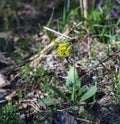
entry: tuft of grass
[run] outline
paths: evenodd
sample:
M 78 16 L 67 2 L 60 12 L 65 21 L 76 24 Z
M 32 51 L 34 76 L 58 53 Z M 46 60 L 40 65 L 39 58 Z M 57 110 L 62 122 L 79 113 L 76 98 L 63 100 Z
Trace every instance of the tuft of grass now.
M 19 119 L 21 118 L 16 114 L 18 110 L 18 106 L 17 105 L 13 105 L 10 103 L 9 102 L 6 106 L 1 109 L 0 110 L 0 123 L 3 124 L 16 124 L 17 121 L 19 124 L 23 124 L 25 123 L 21 120 L 23 119 Z
M 91 30 L 93 35 L 97 36 L 100 40 L 100 41 L 105 43 L 109 42 L 110 43 L 111 41 L 116 39 L 117 38 L 116 33 L 117 32 L 115 32 L 118 27 L 119 20 L 114 17 L 111 16 L 113 9 L 111 6 L 111 5 L 112 4 L 108 5 L 109 3 L 108 1 L 108 4 L 103 6 L 99 6 L 94 10 L 91 11 L 87 19 L 87 25 Z

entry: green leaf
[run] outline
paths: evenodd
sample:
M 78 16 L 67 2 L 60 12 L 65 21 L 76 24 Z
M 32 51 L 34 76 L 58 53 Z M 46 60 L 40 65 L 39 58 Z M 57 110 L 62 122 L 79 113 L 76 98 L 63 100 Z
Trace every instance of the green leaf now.
M 57 99 L 53 98 L 45 98 L 39 101 L 39 103 L 40 106 L 49 106 L 59 104 L 61 102 Z
M 69 100 L 67 96 L 57 88 L 51 85 L 48 85 L 48 87 L 54 91 L 56 94 L 57 92 L 57 95 L 61 97 L 63 99 Z
M 75 88 L 76 90 L 80 88 L 80 82 L 77 72 L 76 68 L 72 66 L 68 72 L 68 75 L 66 81 L 66 88 L 70 91 L 72 91 L 75 84 Z
M 86 90 L 86 85 L 85 85 L 81 87 L 78 92 L 77 96 L 79 97 L 83 96 L 82 95 Z
M 81 98 L 80 102 L 82 102 L 86 100 L 92 96 L 97 92 L 97 87 L 96 86 L 92 86 Z
M 118 80 L 118 84 L 120 84 L 120 72 L 117 77 Z

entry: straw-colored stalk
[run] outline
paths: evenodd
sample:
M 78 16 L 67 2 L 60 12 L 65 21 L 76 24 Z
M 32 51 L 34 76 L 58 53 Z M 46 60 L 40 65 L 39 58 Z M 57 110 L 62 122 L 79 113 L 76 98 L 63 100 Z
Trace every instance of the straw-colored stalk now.
M 84 19 L 86 19 L 88 14 L 88 0 L 80 0 L 80 5 L 81 13 Z

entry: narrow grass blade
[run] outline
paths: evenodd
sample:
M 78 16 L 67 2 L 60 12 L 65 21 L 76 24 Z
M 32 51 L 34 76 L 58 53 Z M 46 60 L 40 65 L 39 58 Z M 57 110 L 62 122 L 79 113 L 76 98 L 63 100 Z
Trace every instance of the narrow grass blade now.
M 69 100 L 67 96 L 61 91 L 57 88 L 51 85 L 48 85 L 48 87 L 54 91 L 56 94 L 57 92 L 57 95 L 66 100 Z

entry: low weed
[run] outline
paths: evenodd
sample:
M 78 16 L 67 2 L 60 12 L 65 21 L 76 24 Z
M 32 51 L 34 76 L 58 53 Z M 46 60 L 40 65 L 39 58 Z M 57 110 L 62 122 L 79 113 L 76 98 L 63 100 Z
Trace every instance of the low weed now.
M 10 103 L 9 102 L 6 106 L 1 109 L 0 110 L 0 123 L 3 124 L 16 124 L 16 122 L 19 124 L 24 124 L 24 122 L 20 119 L 18 115 L 16 114 L 18 110 L 18 106 L 17 105 L 13 105 Z
M 92 86 L 90 89 L 86 89 L 88 88 L 84 85 L 85 86 L 81 86 L 81 83 L 76 70 L 75 67 L 71 67 L 69 71 L 68 70 L 68 75 L 66 81 L 66 87 L 70 94 L 70 97 L 67 96 L 61 91 L 57 88 L 51 85 L 49 85 L 49 88 L 53 90 L 59 97 L 63 99 L 73 103 L 74 104 L 80 104 L 88 99 L 94 95 L 97 91 L 97 90 L 96 86 Z

